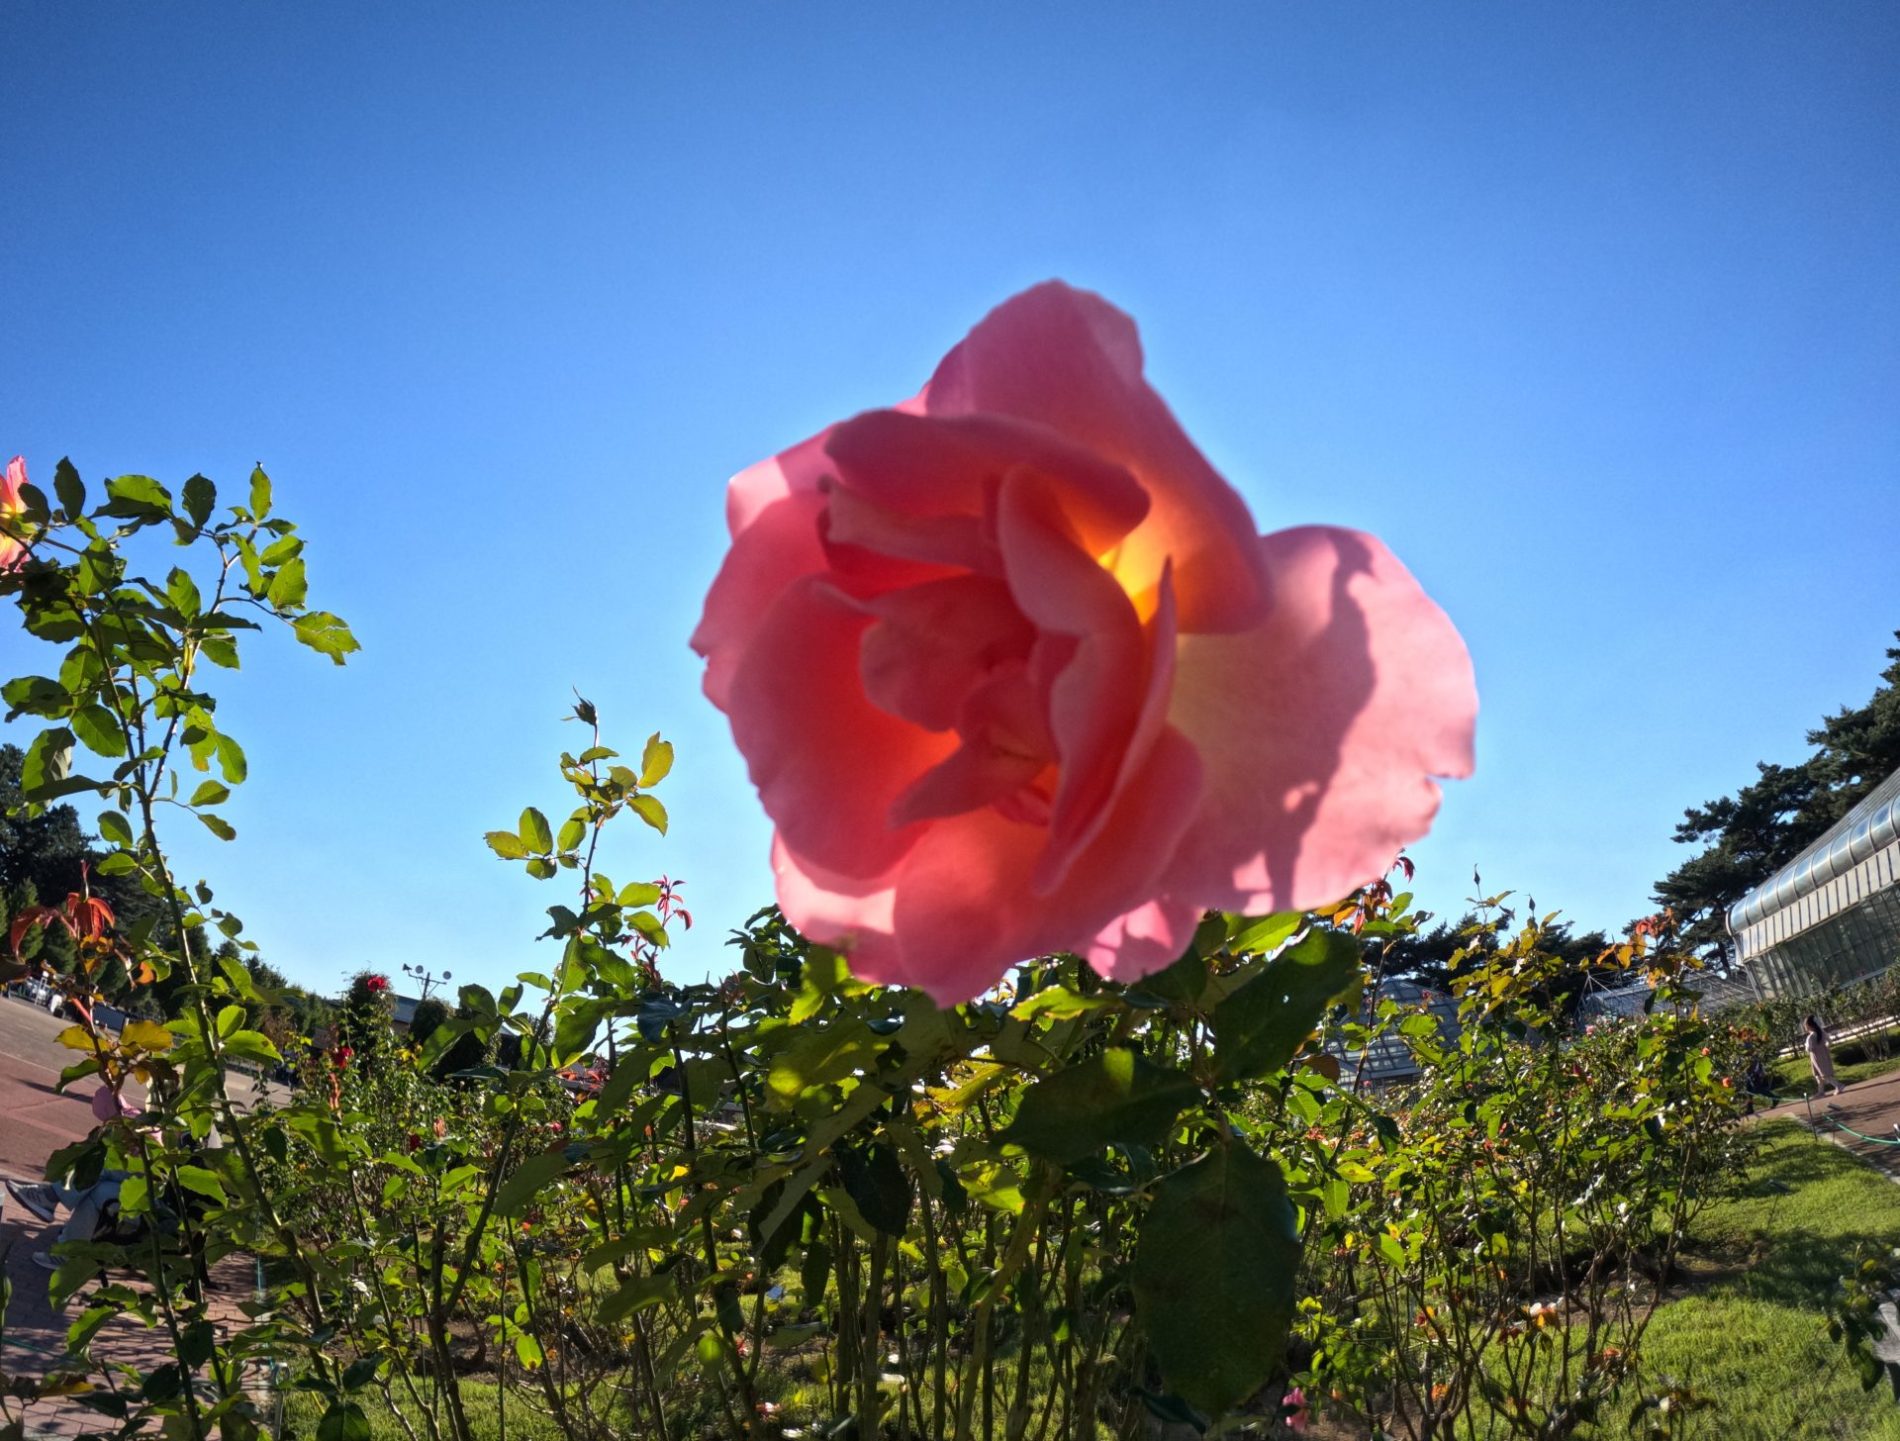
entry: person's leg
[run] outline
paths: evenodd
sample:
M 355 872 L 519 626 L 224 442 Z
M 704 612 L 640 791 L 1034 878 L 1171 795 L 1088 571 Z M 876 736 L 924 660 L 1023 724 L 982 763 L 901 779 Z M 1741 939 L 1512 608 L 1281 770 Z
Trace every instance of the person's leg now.
M 118 1200 L 124 1173 L 111 1173 L 81 1194 L 74 1203 L 60 1234 L 60 1242 L 95 1240 L 103 1222 L 107 1205 Z

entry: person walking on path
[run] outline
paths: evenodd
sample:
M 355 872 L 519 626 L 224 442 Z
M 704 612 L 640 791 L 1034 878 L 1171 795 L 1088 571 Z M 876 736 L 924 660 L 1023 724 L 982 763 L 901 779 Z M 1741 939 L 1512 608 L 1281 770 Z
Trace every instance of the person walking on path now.
M 1810 1015 L 1805 1020 L 1805 1046 L 1819 1094 L 1840 1094 L 1845 1089 L 1837 1081 L 1834 1073 L 1827 1034 L 1817 1017 Z

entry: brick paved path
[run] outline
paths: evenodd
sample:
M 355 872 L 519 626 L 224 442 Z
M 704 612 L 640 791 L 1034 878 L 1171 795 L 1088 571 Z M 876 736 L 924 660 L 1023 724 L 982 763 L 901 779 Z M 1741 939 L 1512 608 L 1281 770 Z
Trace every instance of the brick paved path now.
M 59 1045 L 56 1037 L 69 1023 L 19 1001 L 0 996 L 0 1179 L 38 1180 L 52 1152 L 87 1135 L 94 1123 L 89 1101 L 97 1083 L 80 1081 L 73 1094 L 59 1095 L 54 1089 L 60 1070 L 75 1054 Z M 12 1290 L 0 1352 L 0 1373 L 39 1377 L 64 1368 L 68 1323 L 85 1309 L 84 1292 L 59 1313 L 48 1303 L 49 1272 L 33 1262 L 33 1252 L 47 1250 L 57 1240 L 58 1224 L 41 1222 L 0 1191 L 0 1244 Z M 107 1323 L 92 1342 L 95 1359 L 148 1368 L 172 1358 L 168 1336 L 121 1318 Z M 26 1438 L 73 1437 L 102 1427 L 102 1417 L 68 1400 L 35 1402 L 25 1409 Z M 232 1256 L 212 1269 L 212 1315 L 221 1322 L 240 1318 L 238 1304 L 254 1295 L 254 1266 L 249 1260 Z M 248 1082 L 232 1087 L 241 1100 L 248 1091 Z M 21 1414 L 9 1401 L 9 1418 Z

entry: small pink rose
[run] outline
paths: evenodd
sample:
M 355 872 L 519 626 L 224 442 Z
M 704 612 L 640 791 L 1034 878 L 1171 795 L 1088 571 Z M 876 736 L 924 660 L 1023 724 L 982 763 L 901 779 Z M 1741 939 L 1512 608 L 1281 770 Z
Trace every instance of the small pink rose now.
M 134 1118 L 142 1114 L 141 1107 L 126 1101 L 111 1088 L 102 1086 L 92 1095 L 91 1108 L 96 1120 L 103 1125 L 119 1117 Z
M 24 458 L 16 455 L 8 464 L 3 478 L 0 478 L 0 571 L 11 569 L 23 564 L 27 553 L 25 545 L 7 532 L 8 523 L 25 511 L 21 490 L 28 480 Z
M 1052 282 L 1013 298 L 983 320 L 911 401 L 844 421 L 735 477 L 727 501 L 732 543 L 692 640 L 775 828 L 774 863 L 780 907 L 807 937 L 843 949 L 862 979 L 921 987 L 943 1004 L 980 994 L 1016 962 L 1051 951 L 1077 950 L 1103 975 L 1126 982 L 1172 962 L 1209 906 L 1257 913 L 1329 903 L 1382 874 L 1403 846 L 1426 832 L 1440 799 L 1433 777 L 1469 774 L 1476 700 L 1469 658 L 1454 627 L 1375 538 L 1315 525 L 1258 537 L 1244 502 L 1197 451 L 1145 379 L 1134 323 L 1098 297 Z
M 1302 1387 L 1295 1386 L 1287 1390 L 1283 1399 L 1283 1418 L 1288 1429 L 1295 1433 L 1304 1433 L 1308 1428 L 1310 1416 L 1308 1401 Z

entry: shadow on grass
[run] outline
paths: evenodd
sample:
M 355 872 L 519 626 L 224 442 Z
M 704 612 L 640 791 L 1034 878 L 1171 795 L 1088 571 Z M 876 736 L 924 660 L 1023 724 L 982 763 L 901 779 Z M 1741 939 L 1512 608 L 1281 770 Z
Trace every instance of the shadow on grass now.
M 1810 1310 L 1822 1310 L 1837 1288 L 1842 1277 L 1853 1271 L 1859 1257 L 1870 1249 L 1886 1250 L 1893 1245 L 1893 1232 L 1876 1230 L 1845 1234 L 1825 1234 L 1803 1229 L 1777 1231 L 1773 1244 L 1750 1268 L 1719 1283 L 1717 1289 L 1759 1300 Z

